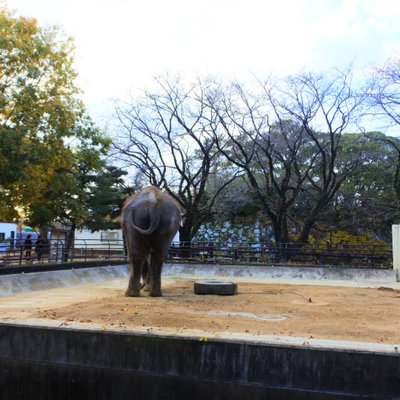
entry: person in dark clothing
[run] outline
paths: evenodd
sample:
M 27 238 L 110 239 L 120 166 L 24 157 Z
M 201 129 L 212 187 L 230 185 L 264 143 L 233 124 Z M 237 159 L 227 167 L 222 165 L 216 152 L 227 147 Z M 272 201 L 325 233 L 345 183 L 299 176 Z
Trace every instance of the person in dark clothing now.
M 40 261 L 42 260 L 43 253 L 44 247 L 44 242 L 39 235 L 35 243 L 35 249 L 37 260 Z
M 31 235 L 29 234 L 28 234 L 24 242 L 25 257 L 28 258 L 32 257 L 31 256 L 32 246 L 33 244 L 31 239 Z

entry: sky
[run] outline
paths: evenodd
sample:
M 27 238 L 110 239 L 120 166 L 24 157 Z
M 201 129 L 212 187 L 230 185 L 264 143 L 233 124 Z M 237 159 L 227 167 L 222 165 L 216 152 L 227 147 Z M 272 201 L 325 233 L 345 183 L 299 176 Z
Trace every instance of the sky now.
M 166 73 L 180 73 L 187 79 L 210 75 L 228 79 L 246 79 L 250 76 L 266 77 L 271 73 L 281 75 L 293 73 L 306 69 L 320 71 L 336 68 L 344 68 L 351 63 L 357 68 L 365 68 L 371 65 L 383 62 L 389 57 L 400 53 L 400 0 L 150 0 L 4 0 L 8 7 L 19 15 L 36 18 L 40 26 L 59 25 L 66 34 L 74 38 L 76 48 L 75 59 L 75 68 L 79 74 L 78 83 L 84 92 L 83 98 L 90 113 L 98 121 L 106 121 L 112 109 L 112 100 L 124 98 L 131 90 L 146 89 L 152 85 L 154 76 Z

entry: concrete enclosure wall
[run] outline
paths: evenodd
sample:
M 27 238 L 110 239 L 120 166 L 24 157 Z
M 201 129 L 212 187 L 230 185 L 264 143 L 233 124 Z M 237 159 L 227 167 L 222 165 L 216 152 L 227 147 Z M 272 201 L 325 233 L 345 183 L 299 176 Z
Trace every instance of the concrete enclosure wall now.
M 396 282 L 396 276 L 393 270 L 309 267 L 288 267 L 232 265 L 192 264 L 164 264 L 163 274 L 168 275 L 190 276 L 195 277 L 258 278 L 276 280 L 313 280 L 326 281 L 333 280 L 350 282 L 388 284 Z M 34 272 L 4 275 L 0 275 L 0 296 L 8 296 L 31 291 L 48 289 L 66 286 L 93 283 L 116 279 L 127 278 L 129 274 L 129 269 L 127 265 L 108 266 L 51 271 Z
M 163 273 L 167 274 L 178 275 L 228 277 L 256 278 L 284 280 L 314 280 L 327 281 L 331 280 L 360 282 L 367 283 L 396 283 L 396 278 L 394 270 L 372 269 L 364 269 L 333 267 L 282 266 L 235 265 L 194 264 L 165 264 Z
M 215 340 L 201 341 L 197 338 L 185 338 L 154 336 L 126 333 L 45 328 L 0 324 L 0 399 L 84 399 L 109 400 L 140 399 L 144 400 L 175 399 L 208 400 L 295 399 L 399 399 L 400 389 L 400 357 L 398 353 L 348 352 L 329 349 L 315 349 L 308 347 L 280 346 L 230 341 L 226 342 Z
M 5 275 L 0 276 L 0 296 L 9 296 L 37 290 L 43 290 L 62 287 L 100 282 L 115 279 L 126 278 L 128 275 L 128 267 L 125 265 L 108 266 L 50 271 L 35 272 Z

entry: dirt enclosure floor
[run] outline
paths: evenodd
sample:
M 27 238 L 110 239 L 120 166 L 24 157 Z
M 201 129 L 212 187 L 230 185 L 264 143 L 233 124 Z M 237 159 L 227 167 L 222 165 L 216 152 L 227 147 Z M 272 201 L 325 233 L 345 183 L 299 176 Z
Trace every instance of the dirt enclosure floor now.
M 166 276 L 162 280 L 163 298 L 152 298 L 145 294 L 136 298 L 124 297 L 127 281 L 121 280 L 32 292 L 16 296 L 0 298 L 0 321 L 42 325 L 89 328 L 106 330 L 133 331 L 175 334 L 198 335 L 206 340 L 229 332 L 248 335 L 288 336 L 321 339 L 330 339 L 393 344 L 400 344 L 400 290 L 382 287 L 369 288 L 305 285 L 238 281 L 238 294 L 233 296 L 199 295 L 194 294 L 193 286 L 195 279 Z

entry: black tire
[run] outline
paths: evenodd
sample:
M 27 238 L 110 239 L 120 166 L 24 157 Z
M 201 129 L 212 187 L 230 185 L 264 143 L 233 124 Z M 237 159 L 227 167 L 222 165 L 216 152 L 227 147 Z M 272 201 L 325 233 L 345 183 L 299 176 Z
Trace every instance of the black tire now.
M 202 295 L 210 294 L 215 295 L 233 295 L 237 293 L 237 284 L 233 282 L 229 282 L 214 280 L 202 280 L 194 282 L 194 293 Z

